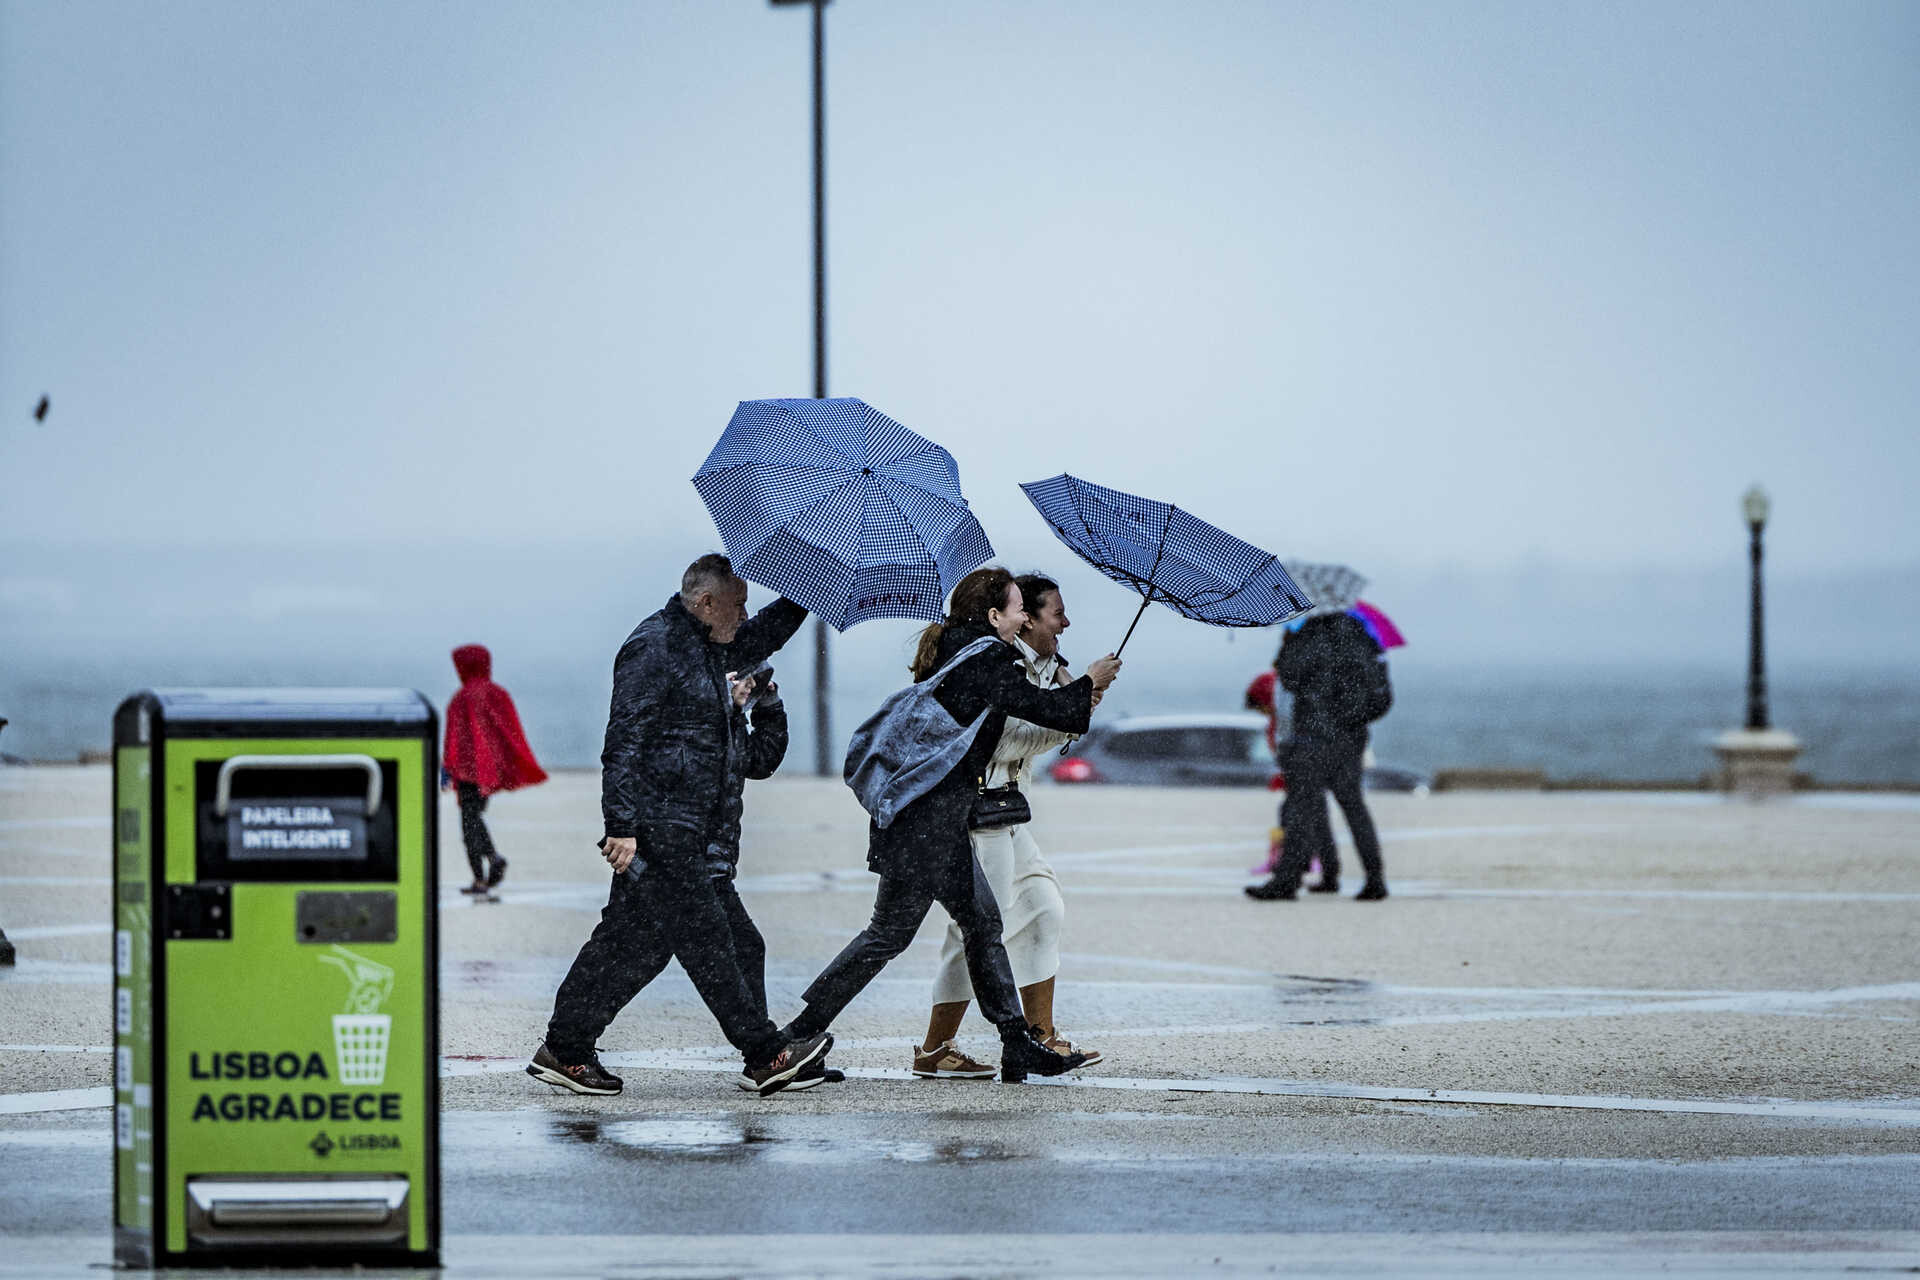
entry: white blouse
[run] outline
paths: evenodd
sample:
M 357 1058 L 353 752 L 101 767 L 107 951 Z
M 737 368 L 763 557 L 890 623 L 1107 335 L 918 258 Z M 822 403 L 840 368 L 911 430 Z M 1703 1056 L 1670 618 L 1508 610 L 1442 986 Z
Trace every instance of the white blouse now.
M 989 763 L 985 786 L 995 788 L 1016 782 L 1023 786 L 1030 784 L 1032 763 L 1035 758 L 1072 740 L 1077 735 L 1049 729 L 1009 716 Z M 1065 673 L 1065 665 L 1057 653 L 1043 657 L 1017 636 L 1012 643 L 1023 659 L 1029 681 L 1042 688 L 1053 688 Z

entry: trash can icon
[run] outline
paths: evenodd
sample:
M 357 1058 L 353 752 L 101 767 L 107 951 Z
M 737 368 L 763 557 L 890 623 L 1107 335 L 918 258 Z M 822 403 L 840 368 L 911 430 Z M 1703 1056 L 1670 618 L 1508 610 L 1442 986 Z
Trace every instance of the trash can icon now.
M 392 1017 L 384 1014 L 343 1014 L 332 1018 L 338 1080 L 344 1085 L 375 1086 L 384 1084 Z

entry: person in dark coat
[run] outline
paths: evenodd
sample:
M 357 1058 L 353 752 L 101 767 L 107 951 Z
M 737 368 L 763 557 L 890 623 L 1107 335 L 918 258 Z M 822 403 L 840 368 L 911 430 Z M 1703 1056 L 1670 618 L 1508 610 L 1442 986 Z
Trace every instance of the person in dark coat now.
M 506 873 L 507 860 L 498 853 L 483 816 L 489 798 L 497 793 L 539 784 L 548 779 L 528 743 L 510 694 L 491 679 L 491 654 L 485 646 L 471 643 L 452 650 L 452 661 L 463 684 L 447 704 L 442 769 L 448 788 L 457 791 L 463 839 L 474 880 L 462 893 L 490 896 Z
M 1000 1031 L 1003 1047 L 1001 1079 L 1019 1082 L 1031 1072 L 1052 1076 L 1084 1064 L 1085 1055 L 1053 1052 L 1026 1020 L 1002 940 L 1002 916 L 972 848 L 968 819 L 1008 715 L 1063 732 L 1085 734 L 1096 699 L 1112 682 L 1121 662 L 1111 654 L 1090 664 L 1086 675 L 1060 688 L 1042 689 L 1028 679 L 1023 661 L 1011 642 L 1026 621 L 1020 590 L 1011 574 L 998 567 L 971 572 L 954 590 L 946 620 L 924 631 L 913 670 L 916 681 L 926 679 L 974 641 L 991 636 L 999 641 L 965 661 L 944 679 L 932 697 L 962 726 L 985 716 L 964 758 L 927 792 L 906 804 L 887 827 L 870 824 L 868 865 L 880 878 L 871 923 L 840 952 L 804 993 L 805 1007 L 787 1028 L 795 1038 L 822 1032 L 881 970 L 909 946 L 932 905 L 937 901 L 961 928 L 969 974 L 980 1010 Z
M 1378 837 L 1362 791 L 1363 761 L 1371 724 L 1391 706 L 1391 688 L 1382 651 L 1359 619 L 1346 612 L 1314 615 L 1284 639 L 1274 665 L 1280 686 L 1292 695 L 1292 738 L 1280 756 L 1287 787 L 1280 817 L 1285 836 L 1280 862 L 1269 881 L 1245 889 L 1249 896 L 1263 900 L 1294 900 L 1310 862 L 1319 859 L 1323 879 L 1311 891 L 1337 893 L 1339 864 L 1324 793 L 1331 792 L 1343 811 L 1367 879 L 1357 898 L 1372 902 L 1388 897 Z
M 607 906 L 559 989 L 545 1039 L 526 1070 L 536 1078 L 578 1093 L 617 1094 L 623 1083 L 599 1064 L 595 1041 L 621 1009 L 660 971 L 654 960 L 664 951 L 678 959 L 727 1038 L 744 1055 L 745 1080 L 765 1096 L 788 1086 L 799 1072 L 824 1056 L 832 1041 L 824 1032 L 793 1043 L 770 1021 L 734 947 L 734 930 L 713 873 L 711 847 L 726 828 L 727 797 L 736 771 L 746 772 L 735 736 L 736 703 L 726 674 L 755 668 L 794 635 L 806 617 L 801 606 L 781 598 L 748 620 L 745 608 L 747 588 L 725 556 L 708 555 L 687 568 L 678 594 L 633 630 L 616 658 L 609 720 L 602 760 L 603 853 L 615 873 Z

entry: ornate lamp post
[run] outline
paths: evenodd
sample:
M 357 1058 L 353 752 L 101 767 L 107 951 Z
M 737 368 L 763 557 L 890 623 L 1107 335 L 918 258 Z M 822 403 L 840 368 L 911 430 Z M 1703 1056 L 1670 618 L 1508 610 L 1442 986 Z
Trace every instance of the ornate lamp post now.
M 824 139 L 824 9 L 829 0 L 770 0 L 774 7 L 808 6 L 812 12 L 812 137 L 813 205 L 814 399 L 826 399 L 825 270 Z M 814 705 L 816 734 L 815 772 L 823 777 L 836 773 L 830 750 L 830 672 L 827 622 L 816 617 L 814 625 L 815 645 Z
M 1794 734 L 1771 727 L 1765 669 L 1762 565 L 1764 528 L 1770 513 L 1770 500 L 1761 486 L 1753 485 L 1742 497 L 1742 513 L 1749 528 L 1751 575 L 1749 655 L 1745 727 L 1721 734 L 1713 745 L 1721 767 L 1716 781 L 1722 790 L 1760 796 L 1790 790 L 1795 784 L 1794 762 L 1802 746 Z

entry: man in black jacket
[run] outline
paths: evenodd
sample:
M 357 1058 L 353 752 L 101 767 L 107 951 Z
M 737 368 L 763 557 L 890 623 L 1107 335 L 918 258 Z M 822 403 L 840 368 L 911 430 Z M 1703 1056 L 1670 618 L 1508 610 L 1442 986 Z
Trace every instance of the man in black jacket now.
M 679 960 L 726 1036 L 746 1060 L 744 1080 L 764 1095 L 780 1090 L 826 1053 L 832 1038 L 824 1034 L 790 1042 L 772 1023 L 734 948 L 732 924 L 713 875 L 709 849 L 728 824 L 728 789 L 738 767 L 734 695 L 726 674 L 758 666 L 798 631 L 806 611 L 785 598 L 746 618 L 747 587 L 724 556 L 708 555 L 687 568 L 679 593 L 633 630 L 616 657 L 612 700 L 602 759 L 603 853 L 615 872 L 608 904 L 557 993 L 547 1036 L 526 1070 L 533 1077 L 578 1093 L 617 1094 L 623 1083 L 599 1063 L 594 1042 L 618 1013 L 661 969 L 666 952 Z
M 1280 862 L 1270 880 L 1245 890 L 1250 897 L 1263 900 L 1294 900 L 1311 859 L 1319 857 L 1323 880 L 1310 891 L 1337 893 L 1339 862 L 1324 794 L 1330 790 L 1345 816 L 1367 879 L 1357 898 L 1373 902 L 1388 897 L 1378 838 L 1362 792 L 1363 762 L 1371 722 L 1385 714 L 1392 700 L 1383 654 L 1360 620 L 1345 611 L 1314 616 L 1285 638 L 1274 663 L 1279 684 L 1292 695 L 1292 739 L 1283 749 L 1281 764 L 1287 787 L 1279 818 L 1285 835 Z

